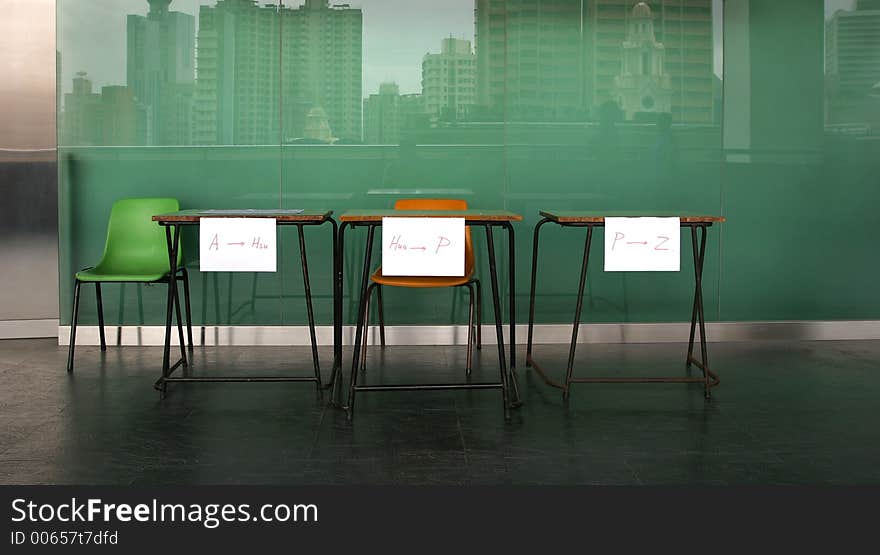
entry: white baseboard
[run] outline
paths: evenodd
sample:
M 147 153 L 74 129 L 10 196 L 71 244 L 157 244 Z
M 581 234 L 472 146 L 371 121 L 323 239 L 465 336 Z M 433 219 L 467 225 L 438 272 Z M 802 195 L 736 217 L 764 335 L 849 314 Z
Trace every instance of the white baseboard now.
M 778 340 L 857 340 L 880 339 L 880 320 L 864 320 L 857 321 L 712 322 L 708 324 L 707 335 L 711 342 Z M 193 326 L 194 343 L 198 345 L 222 345 L 305 346 L 310 344 L 308 326 Z M 670 343 L 687 341 L 689 333 L 689 322 L 669 323 L 629 323 L 581 324 L 578 336 L 578 343 Z M 390 345 L 461 345 L 466 343 L 467 326 L 386 326 L 386 342 Z M 107 345 L 127 345 L 160 346 L 164 341 L 164 326 L 106 326 L 105 331 Z M 567 344 L 571 337 L 571 324 L 542 324 L 534 326 L 534 342 L 540 344 Z M 97 326 L 77 326 L 77 345 L 99 345 L 99 336 Z M 333 345 L 333 326 L 316 326 L 316 337 L 319 345 Z M 484 325 L 482 331 L 483 344 L 496 344 L 494 325 Z M 57 333 L 60 346 L 69 344 L 70 326 L 58 326 Z M 527 336 L 527 324 L 517 324 L 517 344 L 525 344 Z M 353 344 L 354 326 L 345 326 L 343 330 L 344 345 Z M 378 344 L 378 326 L 371 326 L 367 343 Z M 177 332 L 172 333 L 172 343 L 177 345 Z M 504 340 L 508 341 L 508 327 L 504 326 Z

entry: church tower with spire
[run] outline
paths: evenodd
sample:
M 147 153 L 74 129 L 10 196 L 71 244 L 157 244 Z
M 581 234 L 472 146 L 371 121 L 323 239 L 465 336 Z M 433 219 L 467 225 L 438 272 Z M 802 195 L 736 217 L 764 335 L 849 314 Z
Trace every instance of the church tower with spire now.
M 622 60 L 621 73 L 615 78 L 614 93 L 616 101 L 624 114 L 626 120 L 638 119 L 637 114 L 652 113 L 650 114 L 671 113 L 672 88 L 670 76 L 664 70 L 665 54 L 664 46 L 656 40 L 654 29 L 654 19 L 650 7 L 644 2 L 640 2 L 634 6 L 627 24 L 627 36 L 622 46 Z

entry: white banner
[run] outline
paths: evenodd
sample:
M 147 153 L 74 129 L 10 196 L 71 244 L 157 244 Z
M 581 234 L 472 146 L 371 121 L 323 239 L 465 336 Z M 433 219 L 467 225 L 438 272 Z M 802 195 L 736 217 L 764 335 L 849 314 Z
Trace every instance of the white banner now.
M 276 222 L 275 218 L 200 218 L 200 270 L 204 272 L 273 272 L 277 271 Z
M 653 217 L 637 218 L 613 218 L 605 217 L 605 271 L 680 271 L 680 218 L 657 218 Z
M 463 218 L 411 218 L 385 217 L 382 226 L 382 273 L 387 276 L 454 276 L 459 277 L 464 275 L 465 229 Z

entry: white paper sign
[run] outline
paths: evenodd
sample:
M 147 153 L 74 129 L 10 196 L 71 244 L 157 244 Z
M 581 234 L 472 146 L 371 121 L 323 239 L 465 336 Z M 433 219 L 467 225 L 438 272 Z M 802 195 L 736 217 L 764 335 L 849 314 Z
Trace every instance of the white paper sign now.
M 605 217 L 605 271 L 680 271 L 680 218 L 613 218 Z
M 385 217 L 382 226 L 382 274 L 388 276 L 463 276 L 465 259 L 465 227 L 463 218 L 411 218 Z
M 200 218 L 200 270 L 204 272 L 276 272 L 276 222 L 274 218 L 210 218 Z

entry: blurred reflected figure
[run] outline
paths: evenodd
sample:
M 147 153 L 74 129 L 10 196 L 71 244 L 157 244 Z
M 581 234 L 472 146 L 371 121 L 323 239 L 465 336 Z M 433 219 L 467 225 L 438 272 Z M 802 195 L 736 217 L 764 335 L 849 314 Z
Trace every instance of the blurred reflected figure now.
M 657 136 L 652 150 L 655 176 L 659 183 L 665 186 L 669 185 L 673 185 L 672 181 L 674 178 L 678 155 L 678 149 L 672 131 L 672 117 L 670 113 L 660 113 L 657 122 Z
M 396 157 L 392 158 L 387 161 L 383 170 L 382 184 L 383 188 L 392 188 L 405 189 L 413 187 L 425 181 L 424 169 L 421 165 L 417 149 L 415 135 L 411 133 L 402 133 L 400 139 Z
M 621 177 L 620 163 L 623 157 L 620 148 L 620 142 L 617 123 L 622 117 L 621 110 L 615 102 L 608 100 L 599 106 L 599 128 L 592 145 L 592 151 L 595 157 L 595 179 L 588 185 L 589 189 L 607 200 L 615 190 L 619 188 Z

